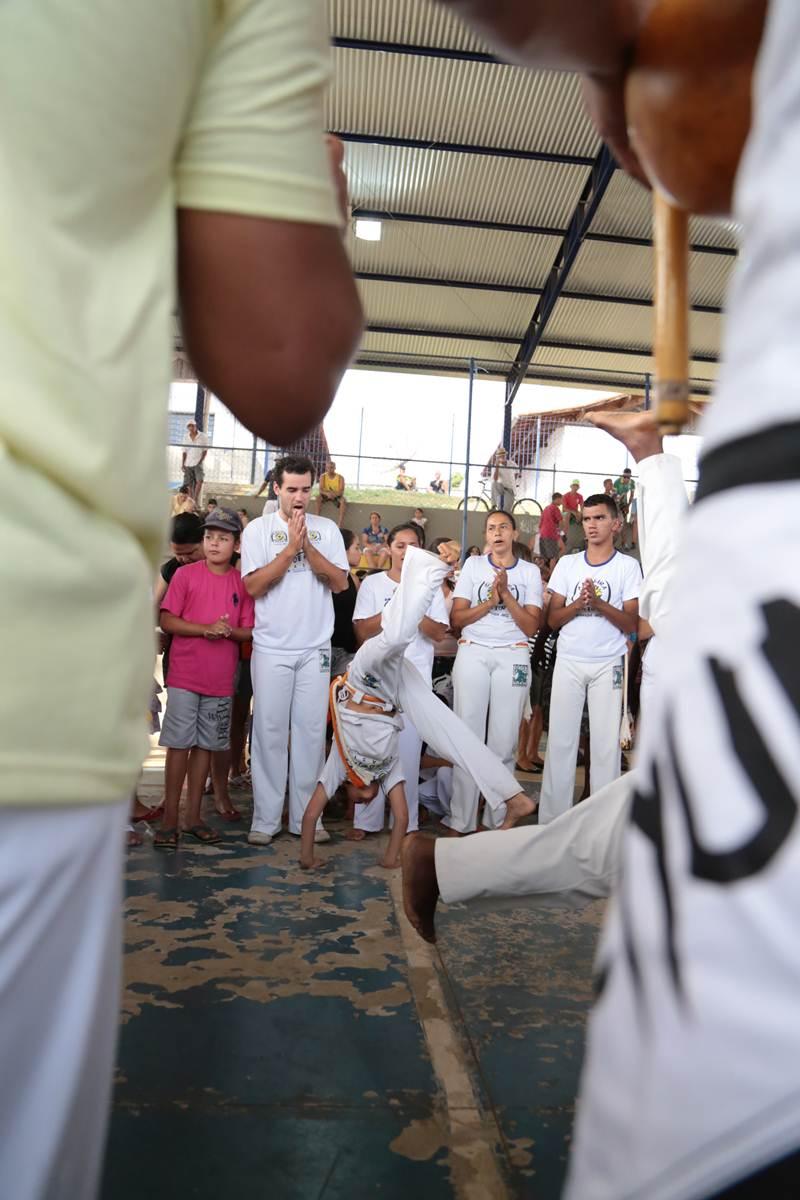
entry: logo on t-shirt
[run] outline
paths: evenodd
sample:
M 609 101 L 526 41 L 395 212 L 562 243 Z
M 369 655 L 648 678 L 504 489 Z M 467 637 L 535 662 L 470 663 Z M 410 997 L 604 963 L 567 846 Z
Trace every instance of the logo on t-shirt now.
M 316 529 L 308 530 L 308 537 L 311 542 L 316 543 L 320 542 L 322 536 L 320 531 Z
M 320 672 L 328 672 L 330 669 L 330 652 L 327 650 L 320 650 L 319 654 L 320 668 Z
M 288 543 L 288 535 L 285 531 L 279 530 L 273 530 L 270 539 L 272 543 L 283 544 Z
M 512 686 L 519 687 L 526 687 L 528 684 L 528 676 L 529 668 L 527 664 L 513 664 L 512 669 Z
M 611 604 L 611 586 L 609 582 L 602 578 L 589 577 L 593 585 L 596 598 L 606 603 Z M 576 601 L 579 597 L 582 591 L 585 580 L 581 580 L 575 584 L 569 603 Z M 583 615 L 592 616 L 598 616 L 601 615 L 592 609 L 585 609 Z
M 478 587 L 478 604 L 483 603 L 494 598 L 494 587 L 493 582 L 485 581 L 481 581 Z M 508 583 L 508 590 L 517 602 L 519 602 L 519 589 L 515 583 Z M 505 603 L 501 601 L 500 605 L 496 606 L 496 611 L 504 613 L 507 613 Z

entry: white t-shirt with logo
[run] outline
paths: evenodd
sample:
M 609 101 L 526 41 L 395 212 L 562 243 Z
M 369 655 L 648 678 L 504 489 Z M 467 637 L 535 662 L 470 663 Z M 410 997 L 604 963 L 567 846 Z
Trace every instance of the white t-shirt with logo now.
M 388 572 L 381 572 L 366 577 L 359 588 L 353 616 L 354 620 L 367 619 L 382 612 L 398 587 L 397 583 L 389 577 Z M 417 634 L 406 650 L 405 657 L 414 664 L 427 682 L 431 681 L 435 644 L 421 633 Z M 445 626 L 449 626 L 449 619 L 443 593 L 438 588 L 425 614 L 430 619 Z
M 466 628 L 465 636 L 468 640 L 484 646 L 499 647 L 514 645 L 527 641 L 527 636 L 514 621 L 504 604 L 497 605 L 486 615 Z M 455 598 L 467 599 L 471 607 L 475 607 L 490 598 L 498 568 L 492 564 L 491 555 L 470 557 L 465 561 L 453 594 Z M 509 589 L 519 605 L 541 607 L 543 595 L 541 575 L 538 567 L 519 558 L 514 566 L 506 569 Z
M 559 560 L 549 580 L 548 590 L 563 597 L 567 606 L 578 598 L 585 580 L 590 578 L 594 584 L 596 594 L 599 599 L 621 610 L 624 602 L 638 598 L 642 580 L 641 568 L 634 558 L 615 551 L 611 558 L 600 564 L 593 565 L 588 562 L 585 552 L 563 557 Z M 586 610 L 565 624 L 560 631 L 558 643 L 558 655 L 573 659 L 598 661 L 616 659 L 626 651 L 626 637 L 608 619 L 593 610 Z
M 318 579 L 309 566 L 302 550 L 294 559 L 284 576 L 255 602 L 256 620 L 253 639 L 255 648 L 274 651 L 299 652 L 323 646 L 330 641 L 334 623 L 334 609 L 330 589 Z M 278 511 L 252 520 L 244 529 L 241 542 L 241 572 L 243 577 L 269 564 L 288 546 L 288 525 Z M 309 539 L 314 547 L 334 565 L 346 571 L 348 566 L 343 540 L 336 524 L 329 519 L 307 514 L 306 521 Z
M 204 453 L 209 447 L 209 439 L 207 435 L 198 431 L 197 436 L 193 439 L 187 434 L 187 441 L 192 443 L 185 450 L 186 457 L 185 462 L 186 467 L 193 467 L 199 465 Z

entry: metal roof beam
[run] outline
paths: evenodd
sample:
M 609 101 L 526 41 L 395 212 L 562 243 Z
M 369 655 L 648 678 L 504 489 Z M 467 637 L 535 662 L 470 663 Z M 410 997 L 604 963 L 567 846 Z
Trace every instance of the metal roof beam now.
M 393 211 L 355 206 L 352 210 L 352 216 L 379 220 L 426 224 L 448 227 L 506 232 L 563 238 L 566 230 L 561 227 L 438 216 L 427 214 L 398 213 Z M 585 235 L 584 241 L 652 248 L 652 239 L 613 234 L 589 232 Z M 692 243 L 689 250 L 697 253 L 736 258 L 738 249 L 701 243 Z
M 443 330 L 370 323 L 366 327 L 366 332 L 378 334 L 484 342 L 499 344 L 519 345 L 519 338 L 505 335 L 494 335 L 484 332 Z M 582 353 L 599 353 L 642 358 L 652 357 L 652 349 L 648 347 L 639 348 L 614 345 L 584 343 L 553 339 L 546 339 L 539 344 L 544 348 L 561 349 Z M 690 351 L 690 361 L 714 364 L 719 361 L 716 355 Z
M 508 449 L 508 436 L 513 399 L 543 338 L 549 320 L 563 291 L 569 273 L 616 168 L 616 163 L 608 147 L 603 145 L 594 162 L 553 263 L 547 280 L 506 382 L 506 402 L 504 444 Z
M 330 39 L 333 46 L 339 48 L 386 53 L 488 64 L 512 65 L 487 52 L 473 51 L 452 48 L 382 41 L 378 40 L 336 36 Z
M 400 274 L 363 271 L 354 271 L 355 278 L 359 280 L 424 286 L 443 287 L 499 293 L 503 294 L 542 295 L 544 289 L 523 285 L 427 277 L 409 276 Z M 563 290 L 559 298 L 588 302 L 624 305 L 637 307 L 652 308 L 653 300 L 610 294 L 594 293 L 581 291 Z M 690 311 L 712 315 L 721 315 L 723 311 L 722 307 L 707 305 L 690 305 Z
M 441 152 L 458 153 L 575 166 L 592 166 L 595 160 L 591 157 L 551 152 L 524 150 L 517 148 L 468 143 L 459 143 L 356 133 L 339 130 L 329 130 L 329 132 L 344 142 Z
M 525 381 L 532 382 L 537 380 L 577 384 L 588 388 L 600 386 L 622 390 L 637 388 L 644 390 L 644 385 L 633 382 L 627 378 L 591 368 L 572 368 L 572 370 L 585 370 L 586 374 L 561 373 L 560 368 L 549 368 L 543 364 L 531 365 Z M 388 370 L 457 374 L 467 377 L 469 371 L 468 365 L 464 360 L 445 363 L 421 357 L 415 362 L 378 359 L 358 355 L 355 361 L 355 367 L 372 367 Z M 500 363 L 493 360 L 475 359 L 478 369 L 502 378 L 503 373 Z M 707 381 L 690 380 L 692 395 L 710 396 L 714 391 Z M 564 368 L 567 373 L 571 368 Z

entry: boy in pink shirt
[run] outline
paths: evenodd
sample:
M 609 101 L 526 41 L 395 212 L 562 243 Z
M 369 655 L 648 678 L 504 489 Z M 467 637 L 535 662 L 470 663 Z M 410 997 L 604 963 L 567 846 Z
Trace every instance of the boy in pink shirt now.
M 251 640 L 255 605 L 245 589 L 239 572 L 230 562 L 239 545 L 241 522 L 234 512 L 219 508 L 204 521 L 204 560 L 186 565 L 175 573 L 160 607 L 161 628 L 172 636 L 167 684 L 168 700 L 159 744 L 167 748 L 165 774 L 165 801 L 163 822 L 153 841 L 156 846 L 176 849 L 178 841 L 178 813 L 182 786 L 188 770 L 187 832 L 205 844 L 218 841 L 220 835 L 199 819 L 203 788 L 208 772 L 211 752 L 228 749 L 234 677 L 239 659 L 239 643 Z

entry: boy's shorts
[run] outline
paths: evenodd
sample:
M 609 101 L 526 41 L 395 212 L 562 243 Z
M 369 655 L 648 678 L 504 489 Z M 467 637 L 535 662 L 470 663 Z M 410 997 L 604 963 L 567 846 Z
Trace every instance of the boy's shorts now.
M 221 751 L 229 748 L 232 698 L 201 695 L 181 688 L 169 687 L 166 709 L 163 721 L 159 745 L 175 749 L 189 749 L 195 746 L 210 751 Z

